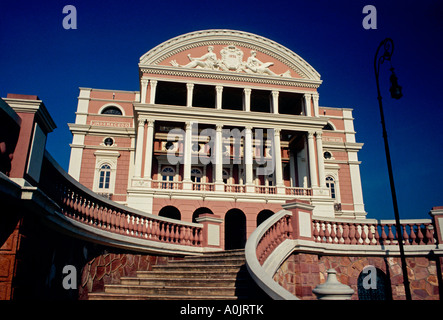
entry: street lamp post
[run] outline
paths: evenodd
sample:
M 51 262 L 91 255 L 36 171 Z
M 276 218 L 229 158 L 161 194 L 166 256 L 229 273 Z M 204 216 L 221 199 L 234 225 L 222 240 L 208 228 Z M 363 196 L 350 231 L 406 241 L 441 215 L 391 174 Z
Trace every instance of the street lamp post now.
M 404 252 L 402 232 L 399 215 L 398 207 L 393 174 L 389 148 L 386 128 L 385 124 L 381 93 L 380 94 L 379 77 L 379 73 L 380 65 L 387 61 L 391 61 L 392 53 L 393 55 L 394 45 L 392 39 L 388 38 L 382 41 L 377 49 L 374 60 L 374 66 L 376 81 L 380 113 L 383 132 L 384 143 L 388 169 L 392 199 L 395 217 L 397 238 L 399 246 L 403 277 L 403 279 L 405 290 L 406 300 L 411 300 L 411 296 L 408 277 L 406 261 Z M 401 86 L 398 85 L 396 76 L 394 72 L 394 68 L 391 66 L 390 70 L 392 73 L 390 77 L 391 86 L 390 90 L 392 98 L 399 99 L 402 97 Z M 379 57 L 379 52 L 382 46 L 384 50 L 383 54 Z

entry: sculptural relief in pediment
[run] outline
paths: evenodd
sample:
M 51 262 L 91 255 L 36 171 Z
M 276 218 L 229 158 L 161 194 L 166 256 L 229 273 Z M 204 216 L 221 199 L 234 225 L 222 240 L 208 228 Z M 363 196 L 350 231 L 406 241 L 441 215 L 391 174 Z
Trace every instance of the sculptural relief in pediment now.
M 187 56 L 189 63 L 180 65 L 175 59 L 170 61 L 170 65 L 177 67 L 224 71 L 241 72 L 252 74 L 263 75 L 278 76 L 290 78 L 291 74 L 290 70 L 280 74 L 275 73 L 272 69 L 274 62 L 268 61 L 263 62 L 257 58 L 257 53 L 255 50 L 251 50 L 248 58 L 244 61 L 244 51 L 233 45 L 229 45 L 219 50 L 220 59 L 214 51 L 214 46 L 207 46 L 207 53 L 206 53 L 198 57 L 194 57 L 189 54 Z

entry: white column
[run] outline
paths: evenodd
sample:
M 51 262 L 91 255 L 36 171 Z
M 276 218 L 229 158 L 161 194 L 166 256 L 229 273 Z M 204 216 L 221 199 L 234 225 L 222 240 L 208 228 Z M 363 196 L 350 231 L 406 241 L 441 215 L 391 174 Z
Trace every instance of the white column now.
M 222 130 L 223 126 L 217 123 L 216 128 L 215 151 L 215 190 L 218 191 L 224 191 L 223 180 L 223 139 Z
M 243 158 L 244 156 L 245 170 L 245 176 L 247 192 L 255 192 L 253 184 L 253 151 L 252 132 L 252 128 L 251 126 L 247 126 L 246 128 L 245 126 L 244 149 L 244 153 Z
M 310 131 L 308 133 L 308 145 L 309 163 L 310 179 L 311 183 L 311 187 L 318 187 L 317 177 L 316 164 L 315 158 L 314 137 L 314 132 Z
M 315 117 L 319 117 L 319 95 L 318 93 L 314 93 L 312 96 L 313 100 L 314 114 Z
M 326 187 L 325 175 L 324 164 L 323 152 L 322 141 L 322 133 L 320 132 L 316 132 L 317 151 L 318 167 L 318 171 L 319 177 L 320 187 Z
M 156 89 L 157 84 L 157 80 L 150 80 L 150 104 L 154 104 L 155 103 Z
M 307 116 L 311 116 L 311 94 L 307 93 L 305 93 L 303 97 L 304 97 L 304 101 L 305 115 Z
M 192 105 L 193 97 L 193 92 L 194 84 L 192 83 L 188 83 L 186 84 L 187 90 L 187 102 L 186 106 L 189 107 L 193 106 Z
M 278 114 L 279 113 L 279 109 L 278 100 L 279 92 L 277 91 L 273 91 L 271 92 L 272 96 L 272 110 L 274 114 Z
M 147 87 L 149 81 L 146 79 L 141 79 L 141 92 L 140 96 L 141 96 L 140 102 L 142 103 L 146 103 Z
M 147 137 L 145 155 L 144 173 L 144 177 L 149 179 L 150 180 L 153 178 L 151 177 L 152 171 L 153 150 L 154 128 L 154 120 L 150 120 L 148 121 L 147 130 Z
M 249 88 L 244 88 L 243 93 L 243 111 L 250 111 L 251 93 L 251 89 Z
M 280 134 L 281 130 L 279 129 L 274 129 L 274 135 L 273 144 L 275 169 L 275 178 L 277 190 L 278 193 L 284 193 L 284 188 L 282 190 L 282 187 L 284 187 L 283 178 L 282 165 L 281 151 Z
M 184 143 L 184 164 L 183 183 L 184 181 L 183 189 L 190 189 L 192 188 L 191 181 L 191 172 L 192 150 L 192 122 L 186 122 L 185 136 Z
M 136 147 L 135 168 L 135 177 L 139 178 L 141 177 L 142 157 L 143 148 L 144 130 L 144 124 L 146 120 L 147 119 L 141 118 L 139 118 L 138 121 L 137 140 Z
M 222 95 L 223 87 L 221 86 L 216 86 L 216 109 L 222 109 Z

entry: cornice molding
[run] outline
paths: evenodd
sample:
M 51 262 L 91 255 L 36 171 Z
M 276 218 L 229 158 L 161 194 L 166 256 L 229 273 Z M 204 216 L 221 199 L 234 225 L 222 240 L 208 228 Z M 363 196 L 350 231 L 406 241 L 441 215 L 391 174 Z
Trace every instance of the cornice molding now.
M 272 85 L 287 86 L 307 88 L 317 89 L 321 84 L 323 80 L 310 80 L 298 78 L 285 78 L 270 76 L 263 76 L 252 74 L 247 74 L 219 71 L 215 71 L 200 69 L 189 69 L 166 66 L 143 66 L 139 65 L 141 73 L 160 75 L 165 75 L 179 77 L 185 77 L 216 80 L 221 81 L 228 81 L 245 82 Z

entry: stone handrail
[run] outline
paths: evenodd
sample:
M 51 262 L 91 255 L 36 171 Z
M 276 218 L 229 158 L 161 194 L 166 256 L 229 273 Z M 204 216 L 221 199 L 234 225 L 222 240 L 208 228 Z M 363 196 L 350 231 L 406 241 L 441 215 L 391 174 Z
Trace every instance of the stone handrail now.
M 394 220 L 377 220 L 373 219 L 355 220 L 316 218 L 314 216 L 313 221 L 313 236 L 315 242 L 358 245 L 394 245 L 398 244 L 397 233 Z M 431 245 L 437 243 L 434 234 L 434 227 L 431 219 L 417 219 L 413 220 L 400 220 L 404 245 Z
M 189 247 L 188 251 L 200 251 L 203 243 L 203 228 L 202 224 L 183 222 L 146 213 L 114 202 L 93 192 L 79 183 L 63 170 L 46 151 L 42 168 L 42 180 L 38 187 L 58 205 L 60 213 L 67 218 L 74 220 L 77 224 L 84 225 L 89 230 L 96 230 L 97 234 L 111 234 L 166 244 L 169 248 L 178 247 Z
M 251 276 L 254 280 L 269 296 L 275 300 L 297 300 L 298 298 L 286 290 L 273 280 L 272 276 L 276 270 L 265 270 L 262 265 L 277 246 L 287 239 L 290 239 L 292 234 L 290 219 L 292 214 L 285 210 L 281 210 L 262 223 L 257 228 L 250 236 L 247 241 L 245 249 L 246 265 Z M 283 255 L 278 264 L 273 263 L 278 267 L 285 257 Z

